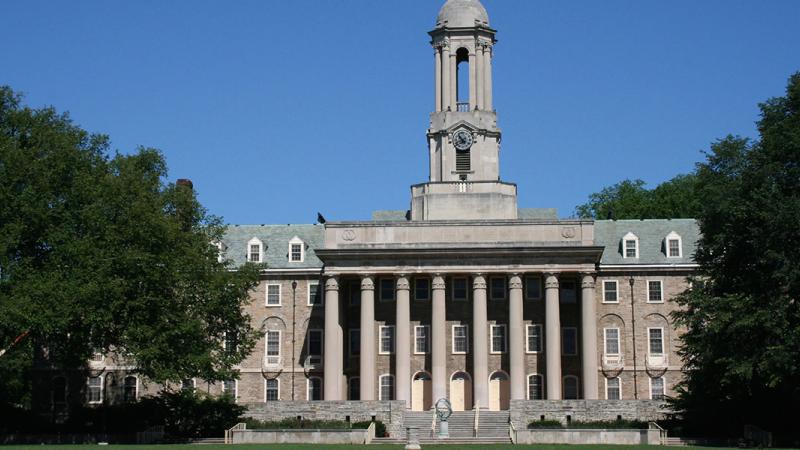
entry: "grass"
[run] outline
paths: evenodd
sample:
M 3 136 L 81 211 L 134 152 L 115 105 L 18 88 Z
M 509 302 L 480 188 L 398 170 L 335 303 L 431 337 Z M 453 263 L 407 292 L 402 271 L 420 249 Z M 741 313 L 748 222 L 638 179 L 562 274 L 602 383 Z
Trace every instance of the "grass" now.
M 233 450 L 237 449 L 260 450 L 341 450 L 357 448 L 361 446 L 345 445 L 293 444 L 269 445 L 258 444 L 250 445 L 216 445 L 212 444 L 194 445 L 173 445 L 110 445 L 106 446 L 90 445 L 35 445 L 13 446 L 1 446 L 0 449 L 20 449 L 41 450 L 56 449 L 63 450 L 77 448 L 87 448 L 102 449 L 107 448 L 117 450 L 167 450 L 173 448 L 185 448 L 193 446 L 201 450 Z M 653 450 L 664 447 L 657 446 L 635 445 L 626 446 L 618 445 L 487 445 L 472 445 L 422 445 L 423 449 L 456 450 L 587 450 Z M 364 450 L 395 450 L 402 449 L 402 445 L 393 445 L 381 444 L 377 445 L 364 446 Z M 703 449 L 703 447 L 692 447 L 697 450 Z M 718 447 L 713 450 L 726 450 Z

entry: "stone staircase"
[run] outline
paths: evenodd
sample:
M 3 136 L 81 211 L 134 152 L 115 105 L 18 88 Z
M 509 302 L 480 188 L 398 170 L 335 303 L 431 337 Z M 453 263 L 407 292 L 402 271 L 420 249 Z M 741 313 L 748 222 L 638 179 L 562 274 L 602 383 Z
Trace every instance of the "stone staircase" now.
M 448 421 L 449 427 L 449 439 L 437 439 L 436 434 L 439 430 L 437 425 L 436 430 L 432 432 L 431 428 L 433 413 L 429 411 L 423 412 L 406 411 L 404 429 L 400 436 L 394 436 L 390 438 L 376 438 L 373 443 L 406 443 L 405 427 L 413 427 L 417 429 L 419 439 L 421 444 L 483 444 L 510 443 L 509 432 L 509 411 L 493 411 L 481 410 L 478 422 L 479 426 L 477 436 L 475 436 L 475 411 L 455 411 Z

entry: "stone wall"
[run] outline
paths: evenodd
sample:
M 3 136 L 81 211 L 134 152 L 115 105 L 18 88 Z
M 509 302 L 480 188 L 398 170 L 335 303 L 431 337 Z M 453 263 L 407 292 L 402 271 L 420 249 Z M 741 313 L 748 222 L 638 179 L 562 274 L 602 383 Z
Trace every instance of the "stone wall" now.
M 248 409 L 244 416 L 263 421 L 273 421 L 300 416 L 305 419 L 324 420 L 338 420 L 345 421 L 348 415 L 351 422 L 369 421 L 374 417 L 385 424 L 390 436 L 398 435 L 402 430 L 405 417 L 405 402 L 400 401 L 281 401 L 277 402 L 256 403 L 244 404 Z
M 661 445 L 659 430 L 644 429 L 640 430 L 620 429 L 571 429 L 567 430 L 551 429 L 537 429 L 535 430 L 519 430 L 516 434 L 515 444 L 548 444 L 591 445 Z
M 545 420 L 558 420 L 565 424 L 568 416 L 573 421 L 608 421 L 620 419 L 627 420 L 652 421 L 664 419 L 671 411 L 663 401 L 643 400 L 550 400 L 511 400 L 511 419 L 517 428 L 521 430 L 526 428 L 531 421 L 541 420 L 543 415 Z

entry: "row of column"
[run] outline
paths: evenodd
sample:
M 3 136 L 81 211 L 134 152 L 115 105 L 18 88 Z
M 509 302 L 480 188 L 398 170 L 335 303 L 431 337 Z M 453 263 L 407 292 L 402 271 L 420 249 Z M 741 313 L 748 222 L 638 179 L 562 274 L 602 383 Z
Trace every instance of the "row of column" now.
M 469 53 L 469 110 L 486 110 L 491 111 L 493 107 L 492 88 L 492 46 L 488 43 L 478 43 L 475 51 Z M 440 112 L 445 110 L 456 111 L 458 99 L 457 60 L 457 53 L 450 51 L 449 43 L 445 42 L 435 47 L 435 111 Z
M 339 301 L 338 280 L 331 276 L 325 282 L 324 379 L 324 395 L 326 400 L 345 400 L 342 378 L 343 370 L 343 332 L 339 320 Z M 473 293 L 472 341 L 474 402 L 477 407 L 488 407 L 488 354 L 487 287 L 486 278 L 480 274 L 473 274 Z M 509 278 L 509 348 L 510 392 L 511 399 L 526 399 L 525 332 L 523 317 L 523 282 L 520 274 L 511 274 Z M 411 403 L 411 354 L 410 283 L 407 276 L 399 275 L 396 280 L 395 386 L 397 399 L 406 401 L 408 407 Z M 545 277 L 545 319 L 546 399 L 561 399 L 561 337 L 558 274 L 550 273 Z M 431 320 L 431 361 L 432 397 L 434 401 L 447 396 L 447 361 L 445 277 L 435 273 L 432 281 Z M 598 367 L 596 325 L 595 287 L 593 274 L 583 274 L 581 283 L 582 365 L 584 385 L 584 399 L 598 399 Z M 376 388 L 375 360 L 374 279 L 369 275 L 363 275 L 361 285 L 361 326 L 360 386 L 361 400 L 375 400 Z

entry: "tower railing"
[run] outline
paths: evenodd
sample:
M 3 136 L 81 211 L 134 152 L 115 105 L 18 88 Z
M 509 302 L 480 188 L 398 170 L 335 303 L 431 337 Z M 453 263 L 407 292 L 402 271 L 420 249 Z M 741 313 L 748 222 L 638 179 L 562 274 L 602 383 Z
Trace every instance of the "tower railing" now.
M 468 112 L 470 111 L 470 107 L 469 102 L 457 102 L 457 111 L 460 112 Z

